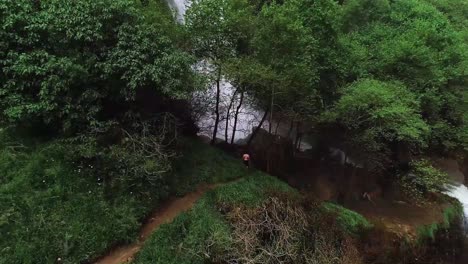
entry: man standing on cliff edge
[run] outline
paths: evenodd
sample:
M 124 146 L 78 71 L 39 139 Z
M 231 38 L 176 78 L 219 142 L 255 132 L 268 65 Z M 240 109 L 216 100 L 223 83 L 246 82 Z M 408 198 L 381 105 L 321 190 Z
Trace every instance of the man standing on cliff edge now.
M 243 162 L 247 169 L 248 167 L 249 169 L 250 163 L 250 155 L 248 153 L 244 153 L 246 154 L 243 154 L 242 158 Z

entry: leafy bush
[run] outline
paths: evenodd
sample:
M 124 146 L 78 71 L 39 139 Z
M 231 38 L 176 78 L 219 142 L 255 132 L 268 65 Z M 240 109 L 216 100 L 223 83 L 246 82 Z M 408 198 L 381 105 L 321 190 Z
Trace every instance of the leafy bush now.
M 409 172 L 405 174 L 400 177 L 400 184 L 405 195 L 409 196 L 408 197 L 417 201 L 423 201 L 427 197 L 426 195 L 431 192 L 441 192 L 445 190 L 445 187 L 448 182 L 448 175 L 433 167 L 429 161 L 424 159 L 414 161 L 410 164 L 410 168 Z
M 164 3 L 158 0 L 152 0 L 150 6 L 142 6 L 139 1 L 117 0 L 83 0 L 79 1 L 53 0 L 47 1 L 8 0 L 0 2 L 0 16 L 2 20 L 0 62 L 2 69 L 0 73 L 1 92 L 0 103 L 0 114 L 2 121 L 11 124 L 46 124 L 52 129 L 69 132 L 82 131 L 93 122 L 111 115 L 115 117 L 127 109 L 127 102 L 134 102 L 136 94 L 139 88 L 149 87 L 159 92 L 161 96 L 172 97 L 188 96 L 193 87 L 194 72 L 190 69 L 194 61 L 191 56 L 178 48 L 173 36 L 177 26 L 172 19 Z
M 167 198 L 170 193 L 171 162 L 175 155 L 173 143 L 177 131 L 168 129 L 169 124 L 156 118 L 151 121 L 138 121 L 132 120 L 133 127 L 127 130 L 112 122 L 101 124 L 88 133 L 71 139 L 61 140 L 70 146 L 68 160 L 76 166 L 80 172 L 103 184 L 105 195 L 110 198 L 129 193 L 138 196 L 138 199 L 154 205 L 155 201 Z

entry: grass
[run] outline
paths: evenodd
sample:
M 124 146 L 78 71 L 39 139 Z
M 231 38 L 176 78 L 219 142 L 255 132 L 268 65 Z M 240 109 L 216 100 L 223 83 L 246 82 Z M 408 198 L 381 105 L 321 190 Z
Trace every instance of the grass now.
M 443 218 L 441 222 L 438 222 L 427 225 L 422 226 L 417 229 L 417 243 L 421 244 L 427 241 L 435 241 L 436 237 L 436 234 L 442 230 L 446 230 L 450 228 L 463 215 L 463 208 L 459 201 L 450 198 L 450 205 L 445 208 L 443 212 Z
M 373 226 L 365 217 L 358 213 L 333 203 L 328 202 L 323 204 L 322 208 L 326 211 L 331 213 L 336 214 L 338 224 L 346 231 L 350 234 L 358 235 L 362 230 L 373 228 Z
M 237 159 L 216 148 L 210 147 L 198 140 L 186 139 L 182 139 L 181 145 L 179 152 L 184 154 L 180 158 L 175 161 L 173 165 L 174 169 L 171 173 L 171 189 L 175 190 L 177 194 L 182 195 L 195 189 L 198 184 L 203 183 L 207 183 L 228 182 L 239 178 L 243 176 L 248 172 L 244 166 L 240 162 L 240 158 Z
M 253 171 L 250 176 L 236 182 L 222 186 L 214 193 L 214 199 L 217 204 L 236 205 L 256 206 L 260 204 L 269 197 L 270 193 L 275 192 L 281 192 L 285 193 L 298 194 L 293 188 L 275 178 L 258 171 Z
M 191 210 L 178 216 L 172 223 L 162 225 L 147 241 L 135 260 L 134 264 L 166 263 L 171 264 L 189 264 L 222 263 L 217 257 L 221 256 L 226 252 L 232 251 L 233 242 L 232 235 L 233 227 L 220 208 L 248 208 L 260 206 L 272 195 L 286 194 L 290 198 L 301 197 L 297 191 L 278 179 L 257 171 L 251 171 L 250 175 L 237 181 L 223 185 L 205 194 Z M 357 232 L 362 228 L 372 228 L 371 224 L 362 216 L 352 211 L 333 204 L 323 204 L 324 212 L 338 217 L 339 228 L 343 228 L 350 232 Z M 318 210 L 316 214 L 322 214 Z
M 0 152 L 0 232 L 0 264 L 17 264 L 54 263 L 59 256 L 66 264 L 83 262 L 100 255 L 117 243 L 131 242 L 135 239 L 142 219 L 167 195 L 182 195 L 192 190 L 200 183 L 232 182 L 205 194 L 196 204 L 192 210 L 177 217 L 173 223 L 164 225 L 151 237 L 138 257 L 135 263 L 204 263 L 207 254 L 214 256 L 219 255 L 231 247 L 231 228 L 215 205 L 223 204 L 232 207 L 238 205 L 254 207 L 260 205 L 273 193 L 285 193 L 300 196 L 295 190 L 277 179 L 254 170 L 247 170 L 238 160 L 219 150 L 195 140 L 183 139 L 180 146 L 180 153 L 184 154 L 173 162 L 173 170 L 164 176 L 167 186 L 163 190 L 156 187 L 151 190 L 153 200 L 143 202 L 141 197 L 130 192 L 120 192 L 109 196 L 101 182 L 97 181 L 92 168 L 84 169 L 71 162 L 67 145 L 53 141 L 31 144 L 27 147 L 15 150 L 2 145 Z
M 227 184 L 209 192 L 203 196 L 189 212 L 181 214 L 171 223 L 163 225 L 146 241 L 145 245 L 138 255 L 135 264 L 163 263 L 168 264 L 204 264 L 207 254 L 212 257 L 228 249 L 231 244 L 231 228 L 220 212 L 216 209 L 216 205 L 220 203 L 231 205 L 246 205 L 255 206 L 266 200 L 270 192 L 284 192 L 293 193 L 296 191 L 277 179 L 257 171 L 252 171 L 250 175 L 235 182 Z
M 181 147 L 185 154 L 175 162 L 174 170 L 165 176 L 169 186 L 163 190 L 155 188 L 151 190 L 153 201 L 141 201 L 140 197 L 130 192 L 121 192 L 110 197 L 101 183 L 97 181 L 95 175 L 89 175 L 90 169 L 84 170 L 68 160 L 67 147 L 54 141 L 46 143 L 37 144 L 15 151 L 4 146 L 0 150 L 0 232 L 0 264 L 16 264 L 53 263 L 59 257 L 66 263 L 78 263 L 100 255 L 116 243 L 129 242 L 135 239 L 142 219 L 158 204 L 159 200 L 171 194 L 181 195 L 195 188 L 199 183 L 227 181 L 243 176 L 246 171 L 240 162 L 220 151 L 197 141 L 185 139 Z M 209 212 L 198 224 L 209 223 L 216 226 L 210 219 L 214 219 L 216 212 Z M 194 219 L 191 224 L 197 224 Z
M 3 177 L 0 187 L 0 229 L 2 233 L 0 240 L 0 263 L 19 263 L 23 264 L 34 263 L 52 263 L 59 257 L 65 259 L 67 263 L 77 263 L 105 250 L 116 240 L 131 241 L 138 228 L 138 220 L 144 215 L 145 211 L 131 195 L 124 196 L 109 202 L 104 197 L 102 187 L 90 178 L 80 174 L 74 167 L 63 160 L 65 152 L 61 149 L 52 144 L 38 147 L 30 152 L 21 152 L 17 153 L 2 149 L 0 153 L 0 172 Z

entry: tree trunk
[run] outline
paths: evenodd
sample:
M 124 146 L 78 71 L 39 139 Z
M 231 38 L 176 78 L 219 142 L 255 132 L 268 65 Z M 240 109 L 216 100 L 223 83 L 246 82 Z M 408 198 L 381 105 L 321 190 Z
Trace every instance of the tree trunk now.
M 272 131 L 272 122 L 274 107 L 274 85 L 272 88 L 271 100 L 270 111 L 269 128 L 269 132 L 271 135 Z
M 275 136 L 278 135 L 278 130 L 282 120 L 282 118 L 279 118 L 277 122 L 277 123 L 275 130 L 274 136 L 275 134 Z
M 290 127 L 287 135 L 288 139 L 293 139 L 291 138 L 294 125 L 295 119 L 294 117 L 292 121 L 291 119 Z
M 231 98 L 230 103 L 228 107 L 226 116 L 225 133 L 225 142 L 228 143 L 228 131 L 229 125 L 230 111 L 234 102 L 235 97 L 236 97 L 238 89 L 236 89 L 233 94 Z
M 270 109 L 267 109 L 264 114 L 261 120 L 261 121 L 257 127 L 256 127 L 248 141 L 247 146 L 247 147 L 251 147 L 250 146 L 253 140 L 258 133 L 258 132 L 261 128 L 263 124 L 266 119 L 267 116 Z
M 238 115 L 241 107 L 243 103 L 244 95 L 244 91 L 242 91 L 240 97 L 239 105 L 237 106 L 234 119 L 234 125 L 231 140 L 231 144 L 233 144 L 235 139 L 236 129 L 237 129 Z
M 218 75 L 216 81 L 216 90 L 217 88 L 216 95 L 216 99 L 215 114 L 216 114 L 214 127 L 212 139 L 210 143 L 213 146 L 216 141 L 220 116 L 219 108 L 220 100 L 220 89 L 221 71 L 221 67 L 219 67 L 218 71 Z
M 301 122 L 297 122 L 297 129 L 296 133 L 295 148 L 298 149 L 299 149 L 299 147 L 302 136 L 301 126 Z

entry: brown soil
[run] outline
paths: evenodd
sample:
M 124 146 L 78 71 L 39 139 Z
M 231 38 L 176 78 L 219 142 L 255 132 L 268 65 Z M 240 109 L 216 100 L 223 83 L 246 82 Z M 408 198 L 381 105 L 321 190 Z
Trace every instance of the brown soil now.
M 373 202 L 365 201 L 358 201 L 346 207 L 356 211 L 364 216 L 373 223 L 383 227 L 387 230 L 401 238 L 416 238 L 417 232 L 417 228 L 425 225 L 429 225 L 434 223 L 443 221 L 443 212 L 446 206 L 441 204 L 433 203 L 421 206 L 409 204 L 401 201 L 392 201 L 378 200 Z
M 118 264 L 131 262 L 142 247 L 144 243 L 149 237 L 160 225 L 170 222 L 179 214 L 192 208 L 194 204 L 203 194 L 209 190 L 214 189 L 218 185 L 204 185 L 206 186 L 201 186 L 194 192 L 188 194 L 183 197 L 169 200 L 151 214 L 151 215 L 141 228 L 139 235 L 138 241 L 132 244 L 119 247 L 112 250 L 106 255 L 93 262 L 96 264 Z

